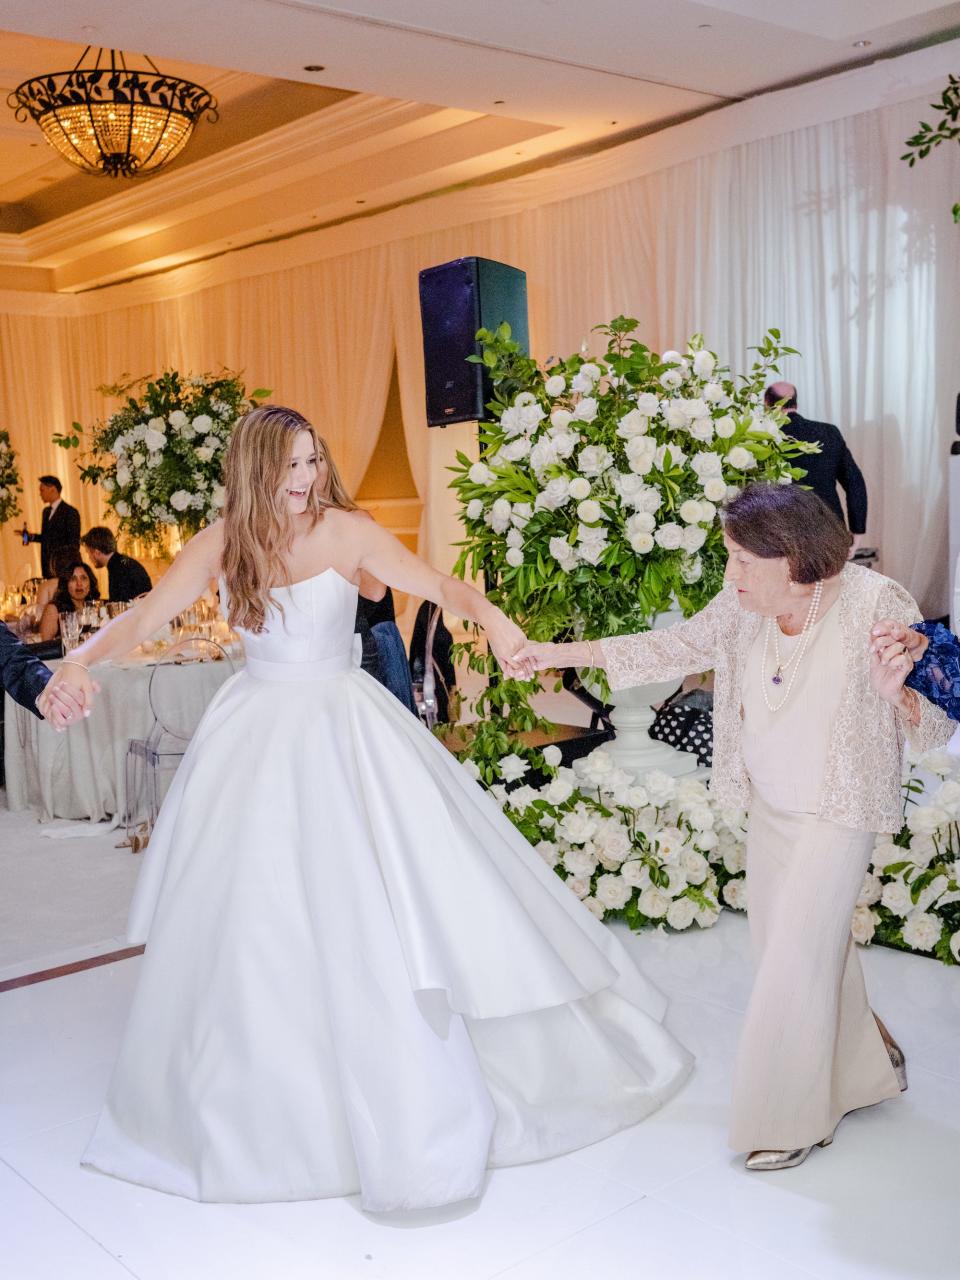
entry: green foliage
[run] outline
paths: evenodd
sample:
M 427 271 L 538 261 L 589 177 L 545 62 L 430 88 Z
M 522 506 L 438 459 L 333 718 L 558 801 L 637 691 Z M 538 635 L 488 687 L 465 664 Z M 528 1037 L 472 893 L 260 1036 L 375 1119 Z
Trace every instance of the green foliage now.
M 8 431 L 0 428 L 0 525 L 21 514 L 22 481 L 17 463 L 17 455 L 11 444 Z
M 225 370 L 218 374 L 187 378 L 170 369 L 159 376 L 98 387 L 105 396 L 125 401 L 107 420 L 92 427 L 89 450 L 78 462 L 83 482 L 100 485 L 122 531 L 161 546 L 166 528 L 176 526 L 187 537 L 217 517 L 223 501 L 222 466 L 224 451 L 237 420 L 271 392 L 261 389 L 248 396 L 238 375 Z M 79 449 L 84 428 L 75 422 L 72 431 L 53 435 L 54 444 L 66 449 Z
M 931 104 L 931 109 L 940 113 L 934 125 L 925 121 L 921 122 L 917 132 L 906 140 L 907 151 L 900 157 L 912 168 L 918 160 L 926 158 L 932 150 L 945 141 L 960 140 L 960 77 L 951 74 L 939 100 Z M 952 214 L 955 221 L 960 223 L 960 201 L 952 206 Z

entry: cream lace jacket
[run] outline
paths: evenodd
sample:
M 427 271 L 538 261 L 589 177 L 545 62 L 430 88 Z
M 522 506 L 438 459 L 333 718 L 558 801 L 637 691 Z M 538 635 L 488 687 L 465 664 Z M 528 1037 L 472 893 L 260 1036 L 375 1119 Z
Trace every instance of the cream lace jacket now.
M 895 582 L 861 566 L 847 565 L 842 573 L 841 591 L 837 603 L 847 677 L 830 742 L 819 816 L 847 827 L 889 833 L 899 831 L 902 823 L 901 784 L 905 735 L 916 750 L 925 751 L 946 745 L 957 726 L 941 710 L 922 698 L 920 726 L 911 729 L 903 717 L 873 691 L 869 683 L 870 628 L 880 618 L 893 618 L 909 625 L 922 617 L 911 595 Z M 612 690 L 712 670 L 715 674 L 714 709 L 714 757 L 711 790 L 720 803 L 748 807 L 749 781 L 740 748 L 741 691 L 747 654 L 764 620 L 740 607 L 735 589 L 726 588 L 699 614 L 667 629 L 604 639 L 601 644 Z

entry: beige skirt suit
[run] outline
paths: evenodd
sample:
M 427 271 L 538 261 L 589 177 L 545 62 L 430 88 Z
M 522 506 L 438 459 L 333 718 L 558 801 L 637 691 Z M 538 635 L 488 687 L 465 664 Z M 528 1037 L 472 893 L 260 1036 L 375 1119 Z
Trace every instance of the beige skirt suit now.
M 735 590 L 725 589 L 703 612 L 671 629 L 603 640 L 605 662 L 613 689 L 713 669 L 715 673 L 714 769 L 710 789 L 720 802 L 748 808 L 747 895 L 756 978 L 744 1024 L 735 1072 L 730 1142 L 737 1151 L 783 1150 L 812 1145 L 830 1135 L 844 1113 L 896 1096 L 899 1087 L 868 1003 L 861 968 L 850 935 L 850 923 L 877 831 L 898 831 L 902 820 L 900 788 L 905 734 L 922 750 L 946 744 L 955 727 L 940 710 L 923 701 L 920 725 L 914 730 L 869 687 L 870 627 L 880 617 L 893 617 L 908 624 L 921 618 L 914 602 L 898 584 L 856 565 L 843 570 L 840 596 L 814 627 L 782 707 L 785 687 L 769 683 L 775 665 L 771 644 L 764 669 L 766 621 L 740 608 Z M 777 636 L 783 662 L 799 639 Z

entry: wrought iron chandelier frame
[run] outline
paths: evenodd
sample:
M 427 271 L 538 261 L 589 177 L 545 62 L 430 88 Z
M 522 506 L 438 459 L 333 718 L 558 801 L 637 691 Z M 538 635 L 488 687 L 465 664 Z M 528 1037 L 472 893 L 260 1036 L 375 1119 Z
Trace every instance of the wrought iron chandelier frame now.
M 50 73 L 25 80 L 6 99 L 18 120 L 34 119 L 48 142 L 64 158 L 87 173 L 117 177 L 131 177 L 158 171 L 182 152 L 202 115 L 214 123 L 219 117 L 216 99 L 199 84 L 163 73 L 146 54 L 149 70 L 128 67 L 123 51 L 99 48 L 93 67 L 81 66 L 93 46 L 86 47 L 72 70 Z M 126 117 L 124 149 L 104 150 L 102 144 L 102 122 L 97 113 L 113 105 Z M 142 155 L 133 152 L 138 111 L 152 116 L 153 145 Z M 94 143 L 100 159 L 96 163 L 76 144 L 76 122 L 85 116 L 84 127 L 89 126 L 88 140 Z M 69 112 L 73 133 L 63 117 Z M 165 141 L 170 143 L 159 156 Z M 103 57 L 109 53 L 109 65 Z

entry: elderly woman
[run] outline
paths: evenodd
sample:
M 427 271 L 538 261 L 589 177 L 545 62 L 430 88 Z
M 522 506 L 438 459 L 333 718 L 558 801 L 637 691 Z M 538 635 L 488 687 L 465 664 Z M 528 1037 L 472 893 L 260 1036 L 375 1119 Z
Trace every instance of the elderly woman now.
M 902 819 L 900 787 L 904 738 L 922 750 L 946 743 L 952 728 L 942 712 L 902 687 L 902 673 L 871 656 L 869 628 L 881 618 L 909 624 L 920 617 L 914 601 L 899 584 L 847 561 L 851 535 L 816 496 L 799 486 L 753 485 L 731 502 L 723 515 L 728 556 L 725 587 L 701 613 L 668 629 L 569 644 L 528 644 L 515 655 L 544 668 L 583 666 L 605 667 L 612 689 L 715 671 L 715 732 L 712 794 L 722 803 L 749 809 L 747 853 L 750 930 L 758 971 L 743 1030 L 735 1076 L 731 1142 L 754 1171 L 799 1165 L 815 1145 L 828 1146 L 843 1115 L 894 1096 L 907 1085 L 903 1055 L 870 1010 L 849 926 L 877 832 L 898 832 Z
M 884 619 L 873 628 L 874 649 L 881 665 L 890 666 L 903 683 L 939 707 L 954 721 L 960 721 L 960 639 L 940 623 L 924 621 L 909 627 L 894 619 Z M 890 686 L 891 694 L 896 695 L 900 685 L 895 679 Z

